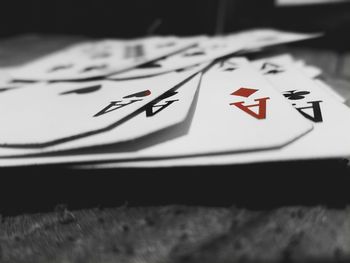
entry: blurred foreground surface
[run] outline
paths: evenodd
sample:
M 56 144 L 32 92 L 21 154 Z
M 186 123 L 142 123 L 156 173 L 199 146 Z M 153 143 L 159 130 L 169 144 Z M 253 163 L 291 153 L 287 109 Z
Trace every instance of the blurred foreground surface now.
M 163 206 L 159 207 L 131 208 L 123 207 L 111 209 L 90 209 L 71 212 L 63 208 L 51 213 L 3 218 L 0 227 L 0 258 L 1 262 L 131 262 L 153 263 L 160 262 L 174 263 L 189 262 L 208 263 L 255 262 L 350 262 L 350 209 L 340 210 L 332 210 L 321 207 L 286 207 L 269 211 L 254 211 L 232 208 L 212 208 L 177 206 Z

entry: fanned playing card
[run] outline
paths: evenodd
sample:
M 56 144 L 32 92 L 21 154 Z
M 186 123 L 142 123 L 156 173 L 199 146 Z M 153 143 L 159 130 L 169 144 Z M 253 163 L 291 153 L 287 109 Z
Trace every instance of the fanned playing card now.
M 109 131 L 85 138 L 72 141 L 54 146 L 41 152 L 48 151 L 50 152 L 75 149 L 112 144 L 133 140 L 174 126 L 184 121 L 188 114 L 200 82 L 201 74 L 198 74 L 183 84 L 174 87 L 152 102 L 142 109 L 139 114 L 126 122 Z
M 154 37 L 152 38 L 129 40 L 105 40 L 90 42 L 85 42 L 77 44 L 34 61 L 11 71 L 12 78 L 23 80 L 53 80 L 57 81 L 87 79 L 102 77 L 111 74 L 131 69 L 135 67 L 181 51 L 190 47 L 197 43 L 191 39 L 183 39 L 172 37 L 164 38 Z
M 262 49 L 260 48 L 266 47 L 288 43 L 307 40 L 310 39 L 320 37 L 324 34 L 322 33 L 309 33 L 289 32 L 267 28 L 263 29 L 259 29 L 245 30 L 232 35 L 232 41 L 237 39 L 246 43 L 244 50 L 244 52 L 248 52 L 252 50 Z
M 28 89 L 16 89 L 0 95 L 0 110 L 7 113 L 0 115 L 2 126 L 0 130 L 0 145 L 10 147 L 42 147 L 88 136 L 109 130 L 124 121 L 134 113 L 156 99 L 160 98 L 170 90 L 205 67 L 199 66 L 179 72 L 175 72 L 147 79 L 128 81 L 100 81 L 84 83 L 55 83 L 49 84 L 39 83 Z
M 105 132 L 74 140 L 65 142 L 48 147 L 29 149 L 16 149 L 0 148 L 0 157 L 9 156 L 21 156 L 48 153 L 54 153 L 59 151 L 76 150 L 90 147 L 114 144 L 137 139 L 153 133 L 159 131 L 172 127 L 184 121 L 188 115 L 201 79 L 201 72 L 183 84 L 178 85 L 168 91 L 161 96 L 144 107 L 136 116 L 112 129 Z

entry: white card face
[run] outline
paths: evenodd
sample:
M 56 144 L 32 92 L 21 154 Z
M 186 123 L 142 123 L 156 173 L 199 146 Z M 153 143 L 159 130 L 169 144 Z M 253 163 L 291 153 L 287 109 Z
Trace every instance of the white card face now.
M 16 149 L 0 148 L 0 156 L 16 156 L 50 153 L 61 151 L 80 149 L 86 147 L 99 146 L 109 144 L 114 144 L 131 140 L 171 127 L 184 121 L 188 114 L 201 79 L 201 74 L 199 73 L 184 84 L 171 89 L 158 99 L 149 104 L 146 108 L 133 118 L 110 130 L 102 133 L 79 139 L 62 143 L 49 147 L 34 149 Z
M 28 89 L 18 89 L 0 95 L 0 110 L 5 113 L 0 116 L 0 121 L 3 127 L 0 131 L 0 144 L 10 146 L 42 146 L 76 138 L 85 137 L 112 127 L 125 118 L 189 77 L 201 70 L 203 66 L 180 72 L 176 72 L 142 80 L 124 81 L 105 81 L 81 83 L 58 83 L 52 84 L 40 83 Z
M 118 40 L 105 40 L 93 42 L 86 42 L 78 44 L 35 61 L 16 69 L 11 72 L 12 78 L 16 79 L 33 80 L 67 80 L 86 79 L 100 77 L 130 69 L 148 62 L 183 50 L 195 44 L 191 39 L 179 39 L 174 37 L 162 38 L 154 38 L 140 39 L 128 41 Z
M 155 75 L 205 62 L 229 55 L 243 50 L 247 51 L 259 49 L 268 46 L 290 42 L 304 40 L 318 36 L 318 34 L 306 34 L 285 32 L 269 29 L 262 29 L 260 30 L 251 30 L 237 33 L 221 37 L 204 38 L 197 38 L 198 46 L 186 50 L 177 54 L 154 62 L 131 71 L 129 71 L 111 76 L 112 79 L 124 79 Z

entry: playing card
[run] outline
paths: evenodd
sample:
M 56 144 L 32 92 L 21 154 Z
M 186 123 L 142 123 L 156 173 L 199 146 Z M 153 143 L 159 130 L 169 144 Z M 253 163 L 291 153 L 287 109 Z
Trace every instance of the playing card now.
M 0 131 L 0 145 L 8 147 L 40 147 L 52 145 L 66 141 L 85 137 L 111 129 L 127 119 L 135 112 L 166 93 L 166 92 L 202 69 L 204 67 L 196 67 L 179 72 L 175 72 L 143 80 L 123 81 L 118 82 L 105 80 L 85 83 L 54 83 L 50 84 L 40 83 L 34 85 L 29 89 L 16 89 L 0 95 L 0 110 L 5 113 L 0 116 L 2 127 Z
M 267 28 L 265 29 L 258 29 L 246 30 L 235 34 L 231 36 L 233 41 L 238 39 L 246 44 L 244 49 L 242 53 L 248 52 L 251 50 L 259 49 L 263 47 L 267 47 L 282 44 L 300 41 L 302 41 L 313 38 L 320 37 L 324 34 L 322 33 L 305 33 L 289 32 L 272 29 Z
M 136 139 L 137 138 L 171 127 L 184 121 L 189 112 L 191 106 L 196 92 L 200 82 L 201 74 L 198 74 L 183 85 L 177 86 L 169 90 L 157 99 L 148 104 L 139 114 L 130 120 L 111 130 L 106 132 L 85 138 L 72 141 L 51 147 L 48 151 L 58 151 L 105 145 L 118 143 Z
M 111 130 L 84 138 L 78 139 L 71 141 L 65 142 L 49 147 L 33 149 L 8 149 L 0 148 L 0 156 L 18 156 L 58 152 L 59 151 L 79 149 L 96 146 L 99 146 L 118 143 L 136 139 L 176 125 L 182 122 L 188 114 L 201 79 L 201 74 L 198 74 L 182 85 L 178 85 L 169 90 L 157 99 L 148 104 L 138 115 Z M 117 147 L 121 149 L 121 145 Z
M 181 39 L 173 37 L 163 38 L 156 37 L 150 38 L 131 40 L 103 40 L 91 42 L 83 42 L 64 49 L 30 63 L 11 71 L 11 75 L 13 79 L 28 80 L 72 80 L 96 78 L 131 69 L 137 66 L 175 53 L 190 47 L 196 44 L 192 39 Z
M 223 36 L 208 38 L 197 38 L 198 45 L 176 54 L 144 65 L 136 69 L 138 70 L 129 71 L 110 76 L 111 79 L 125 79 L 136 78 L 155 75 L 201 63 L 230 55 L 239 51 L 243 51 L 246 53 L 252 50 L 260 49 L 268 46 L 291 42 L 304 40 L 319 36 L 319 34 L 307 34 L 286 32 L 269 29 L 263 29 L 259 30 L 251 30 Z
M 74 162 L 80 162 L 104 160 L 120 160 L 150 158 L 164 158 L 225 153 L 236 153 L 257 150 L 263 150 L 282 147 L 301 137 L 312 129 L 313 125 L 287 103 L 282 95 L 274 90 L 257 71 L 256 72 L 244 58 L 228 60 L 213 67 L 203 78 L 193 113 L 175 129 L 170 129 L 160 137 L 154 138 L 159 143 L 153 143 L 148 147 L 132 152 L 120 152 L 118 148 L 110 149 L 107 153 L 104 149 L 84 155 L 84 153 L 49 157 L 9 160 L 3 160 L 3 164 L 9 165 L 14 164 Z M 183 134 L 174 138 L 174 134 Z

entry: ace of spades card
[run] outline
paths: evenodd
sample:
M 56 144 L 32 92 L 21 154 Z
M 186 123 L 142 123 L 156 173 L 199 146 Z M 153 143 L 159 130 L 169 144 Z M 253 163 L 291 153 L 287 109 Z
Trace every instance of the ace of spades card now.
M 0 148 L 0 157 L 29 156 L 48 153 L 58 153 L 64 151 L 72 150 L 84 152 L 88 148 L 96 146 L 100 147 L 118 143 L 130 141 L 132 145 L 136 139 L 142 143 L 142 140 L 147 140 L 147 138 L 143 139 L 146 135 L 169 128 L 183 122 L 189 113 L 191 106 L 200 83 L 201 73 L 199 73 L 184 83 L 176 86 L 165 93 L 161 96 L 144 107 L 136 116 L 116 127 L 108 131 L 62 143 L 49 147 L 29 149 L 18 149 Z
M 39 152 L 50 152 L 55 151 L 70 150 L 74 149 L 78 150 L 87 147 L 91 147 L 112 144 L 134 140 L 138 138 L 141 143 L 144 136 L 170 128 L 184 121 L 189 113 L 192 104 L 198 87 L 200 83 L 201 74 L 199 73 L 183 84 L 175 86 L 175 87 L 169 90 L 157 99 L 148 104 L 139 114 L 131 119 L 115 128 L 101 134 L 99 134 L 57 145 L 41 151 Z
M 51 84 L 39 83 L 28 89 L 19 89 L 3 94 L 0 98 L 0 107 L 2 111 L 8 113 L 0 116 L 3 127 L 0 131 L 0 144 L 4 147 L 18 147 L 37 148 L 52 145 L 79 138 L 90 136 L 110 129 L 131 117 L 135 112 L 163 95 L 168 91 L 203 69 L 202 66 L 179 72 L 175 72 L 143 80 L 125 81 L 118 82 L 105 80 L 85 83 L 55 83 Z
M 181 51 L 190 47 L 196 44 L 192 39 L 179 39 L 174 37 L 162 38 L 155 38 L 150 38 L 130 40 L 104 40 L 79 43 L 29 63 L 10 72 L 12 78 L 20 80 L 55 81 L 62 81 L 88 79 L 98 78 L 131 69 L 135 67 Z

